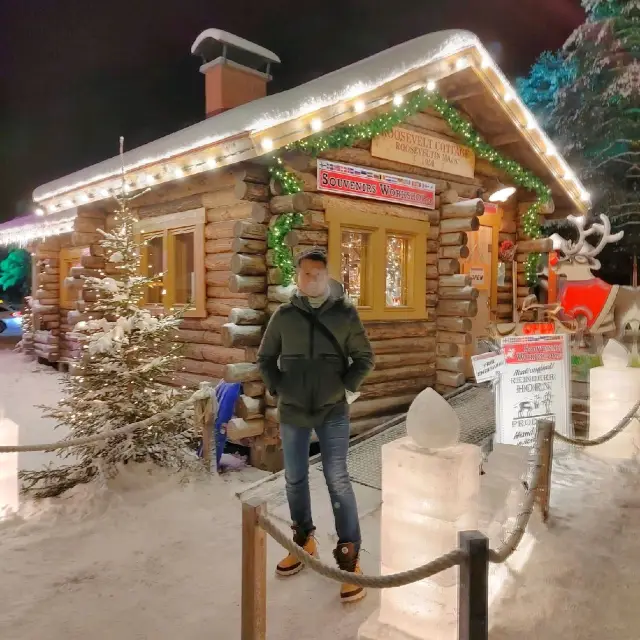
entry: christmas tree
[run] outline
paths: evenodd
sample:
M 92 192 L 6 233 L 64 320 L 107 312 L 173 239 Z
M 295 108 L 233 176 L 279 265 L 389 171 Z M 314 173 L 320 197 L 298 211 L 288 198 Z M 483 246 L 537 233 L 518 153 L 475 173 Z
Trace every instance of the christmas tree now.
M 592 193 L 593 214 L 607 213 L 612 223 L 612 234 L 623 229 L 626 235 L 618 244 L 607 247 L 601 256 L 602 268 L 599 274 L 611 283 L 629 284 L 634 256 L 640 254 L 640 108 L 640 2 L 636 0 L 582 0 L 588 18 L 568 39 L 560 53 L 544 53 L 526 78 L 518 85 L 523 98 L 534 111 L 563 154 Z
M 0 288 L 4 291 L 14 290 L 21 297 L 28 291 L 31 267 L 31 255 L 26 251 L 19 248 L 12 248 L 5 259 L 0 262 Z
M 51 417 L 68 429 L 67 439 L 99 434 L 145 419 L 172 408 L 177 402 L 185 398 L 184 391 L 165 385 L 178 364 L 180 346 L 171 339 L 184 310 L 157 317 L 142 306 L 146 290 L 159 284 L 159 277 L 140 276 L 140 247 L 133 232 L 136 220 L 129 207 L 130 198 L 124 192 L 117 199 L 116 226 L 111 232 L 103 232 L 102 248 L 114 275 L 85 278 L 85 286 L 98 292 L 97 300 L 85 312 L 88 318 L 75 325 L 75 337 L 83 343 L 83 356 L 75 374 L 66 378 L 64 397 L 56 407 L 43 407 L 46 417 Z M 188 448 L 194 437 L 191 417 L 186 412 L 129 434 L 82 446 L 74 446 L 60 451 L 60 456 L 73 459 L 70 465 L 21 474 L 24 490 L 37 498 L 55 496 L 78 484 L 96 480 L 103 481 L 116 474 L 121 465 L 130 462 L 151 461 L 163 466 L 179 467 L 196 460 Z

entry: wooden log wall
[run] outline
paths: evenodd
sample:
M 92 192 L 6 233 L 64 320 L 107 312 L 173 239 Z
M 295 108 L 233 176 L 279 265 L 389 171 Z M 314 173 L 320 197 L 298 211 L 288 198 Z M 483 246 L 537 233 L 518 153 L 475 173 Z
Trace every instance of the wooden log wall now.
M 88 255 L 82 255 L 80 259 L 80 266 L 72 267 L 62 285 L 68 290 L 70 298 L 76 299 L 73 309 L 60 309 L 60 362 L 72 362 L 79 359 L 82 354 L 82 345 L 74 336 L 74 328 L 77 323 L 89 318 L 88 310 L 91 304 L 97 300 L 98 292 L 87 285 L 84 279 L 88 277 L 100 277 L 105 273 L 109 272 L 108 267 L 105 263 L 104 252 L 101 242 L 103 237 L 99 230 L 106 228 L 107 220 L 107 212 L 101 208 L 93 207 L 86 207 L 78 209 L 78 215 L 74 223 L 74 230 L 71 235 L 69 246 L 73 248 L 88 248 Z M 92 318 L 97 316 L 92 312 Z
M 257 350 L 266 320 L 266 221 L 268 217 L 268 171 L 263 165 L 240 165 L 232 172 L 207 174 L 152 190 L 142 198 L 136 212 L 139 218 L 144 219 L 203 207 L 206 211 L 204 264 L 206 288 L 206 318 L 184 318 L 174 338 L 185 346 L 175 375 L 164 381 L 172 385 L 197 388 L 201 381 L 216 382 L 221 379 L 243 383 L 243 393 L 236 408 L 236 415 L 228 425 L 228 434 L 231 440 L 241 441 L 262 433 L 264 426 L 263 407 L 264 386 L 257 376 L 245 373 L 254 369 Z
M 35 247 L 36 273 L 36 289 L 32 308 L 33 312 L 34 336 L 33 335 L 35 357 L 53 364 L 59 360 L 60 352 L 59 273 L 59 256 L 61 245 L 61 237 L 52 237 L 44 240 Z
M 441 214 L 440 231 L 438 239 L 438 258 L 436 268 L 432 272 L 436 276 L 429 286 L 433 288 L 437 285 L 436 326 L 437 330 L 436 361 L 436 382 L 435 389 L 442 394 L 447 394 L 466 383 L 466 369 L 464 348 L 472 342 L 472 320 L 477 313 L 478 290 L 472 287 L 470 277 L 461 273 L 460 259 L 468 258 L 469 252 L 467 245 L 469 232 L 476 231 L 479 227 L 479 217 L 484 213 L 484 202 L 479 198 L 461 198 L 457 190 L 450 188 L 441 195 Z

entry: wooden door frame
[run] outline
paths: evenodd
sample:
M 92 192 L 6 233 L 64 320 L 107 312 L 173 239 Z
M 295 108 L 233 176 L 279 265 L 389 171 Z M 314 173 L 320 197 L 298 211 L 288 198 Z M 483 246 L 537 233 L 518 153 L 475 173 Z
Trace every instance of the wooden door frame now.
M 492 241 L 490 273 L 491 273 L 490 308 L 491 313 L 497 310 L 498 279 L 498 270 L 499 232 L 502 225 L 502 219 L 503 215 L 502 208 L 498 206 L 496 213 L 492 213 L 484 214 L 479 217 L 479 225 L 492 228 Z

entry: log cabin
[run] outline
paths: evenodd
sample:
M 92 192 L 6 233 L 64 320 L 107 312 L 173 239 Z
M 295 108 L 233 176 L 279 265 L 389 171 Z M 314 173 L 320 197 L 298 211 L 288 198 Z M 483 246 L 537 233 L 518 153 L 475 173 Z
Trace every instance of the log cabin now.
M 141 268 L 148 274 L 165 273 L 164 287 L 149 292 L 146 302 L 154 311 L 190 303 L 176 339 L 187 344 L 177 384 L 192 387 L 205 380 L 241 382 L 244 389 L 227 432 L 230 440 L 250 446 L 253 465 L 274 470 L 281 466 L 277 405 L 262 385 L 256 364 L 257 348 L 270 314 L 290 296 L 293 259 L 311 246 L 326 248 L 331 273 L 358 307 L 375 352 L 376 366 L 350 410 L 355 435 L 406 409 L 417 393 L 429 386 L 445 394 L 471 378 L 470 357 L 492 318 L 508 322 L 529 291 L 531 254 L 549 248 L 536 229 L 543 218 L 585 213 L 590 205 L 587 193 L 476 36 L 463 30 L 428 34 L 280 94 L 266 95 L 272 67 L 280 61 L 274 53 L 226 32 L 210 29 L 197 36 L 191 52 L 203 59 L 206 118 L 190 127 L 37 188 L 33 195 L 35 213 L 0 225 L 0 243 L 27 246 L 33 254 L 35 332 L 32 341 L 36 356 L 48 362 L 71 363 L 81 352 L 69 335 L 95 294 L 83 288 L 83 277 L 107 270 L 98 230 L 110 227 L 113 194 L 120 188 L 122 162 L 129 191 L 146 190 L 135 202 L 140 238 L 145 241 Z M 505 239 L 518 244 L 515 261 L 499 269 L 498 248 Z

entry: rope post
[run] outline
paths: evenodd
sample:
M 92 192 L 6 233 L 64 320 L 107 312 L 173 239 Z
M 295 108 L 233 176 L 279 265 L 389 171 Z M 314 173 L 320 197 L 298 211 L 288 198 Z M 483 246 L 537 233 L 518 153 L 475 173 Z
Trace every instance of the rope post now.
M 266 535 L 259 523 L 259 517 L 266 512 L 266 505 L 263 499 L 254 497 L 242 503 L 242 573 L 241 602 L 241 640 L 266 640 Z
M 461 561 L 459 575 L 459 600 L 458 640 L 488 640 L 488 577 L 489 555 L 489 539 L 479 531 L 460 531 L 459 536 L 459 547 L 465 554 L 465 558 Z
M 553 454 L 553 442 L 555 426 L 553 420 L 550 419 L 538 420 L 537 427 L 541 442 L 540 457 L 541 468 L 535 501 L 539 506 L 541 511 L 543 522 L 547 522 L 549 514 L 551 482 L 551 477 Z
M 211 433 L 212 400 L 209 394 L 208 398 L 196 400 L 194 406 L 194 418 L 196 427 L 200 429 L 202 437 L 202 445 L 203 463 L 206 471 L 211 471 L 211 456 L 212 452 Z M 201 382 L 199 386 L 200 391 L 211 392 L 211 384 L 207 382 Z

